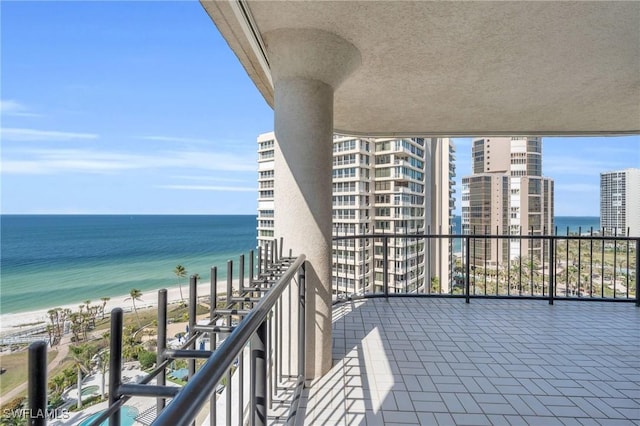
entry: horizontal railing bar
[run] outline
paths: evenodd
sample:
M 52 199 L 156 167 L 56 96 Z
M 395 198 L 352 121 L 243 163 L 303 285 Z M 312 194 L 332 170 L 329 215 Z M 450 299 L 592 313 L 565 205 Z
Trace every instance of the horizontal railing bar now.
M 578 297 L 574 296 L 554 296 L 554 300 L 565 301 L 582 301 L 605 302 L 623 302 L 634 303 L 636 298 L 606 298 L 591 296 Z M 498 295 L 470 294 L 469 297 L 475 299 L 500 299 L 523 300 L 549 300 L 549 295 Z M 451 298 L 451 299 L 468 297 L 464 294 L 414 293 L 389 293 L 387 297 L 394 298 Z M 334 305 L 342 303 L 346 301 L 381 298 L 387 298 L 383 293 L 369 293 L 362 295 L 350 295 L 345 298 L 339 298 L 333 301 Z
M 238 309 L 216 309 L 215 312 L 216 314 L 227 315 L 248 315 L 251 311 L 252 310 Z
M 125 383 L 120 385 L 119 390 L 120 395 L 136 396 L 159 397 L 174 397 L 180 392 L 180 387 L 172 386 L 163 386 L 144 384 L 129 384 Z
M 187 358 L 191 359 L 192 358 L 205 359 L 211 356 L 213 352 L 212 351 L 202 350 L 177 349 L 176 349 L 166 349 L 164 352 L 165 356 L 173 358 Z
M 243 290 L 249 292 L 267 292 L 269 291 L 271 287 L 244 287 Z
M 210 394 L 214 391 L 216 386 L 240 352 L 244 349 L 251 337 L 265 320 L 284 290 L 289 284 L 305 261 L 305 255 L 300 255 L 273 287 L 248 315 L 244 319 L 235 331 L 230 335 L 204 364 L 197 373 L 157 418 L 154 424 L 172 426 L 186 426 L 191 424 L 204 404 L 208 401 Z
M 230 299 L 232 300 L 230 301 L 240 303 L 245 302 L 258 302 L 262 299 L 261 298 L 255 297 L 234 297 Z
M 563 240 L 570 239 L 575 240 L 620 241 L 640 241 L 638 237 L 613 236 L 589 235 L 532 235 L 528 234 L 508 235 L 484 234 L 368 234 L 364 235 L 336 236 L 331 238 L 335 241 L 362 239 L 376 239 L 380 238 L 413 239 L 426 238 L 441 239 L 445 238 L 454 239 L 466 238 L 479 239 L 522 239 L 545 240 L 553 239 L 556 240 Z
M 221 332 L 226 332 L 230 333 L 234 331 L 237 327 L 237 326 L 215 325 L 197 325 L 195 326 L 194 327 L 194 331 L 201 332 L 205 332 L 209 333 L 214 332 L 214 333 Z

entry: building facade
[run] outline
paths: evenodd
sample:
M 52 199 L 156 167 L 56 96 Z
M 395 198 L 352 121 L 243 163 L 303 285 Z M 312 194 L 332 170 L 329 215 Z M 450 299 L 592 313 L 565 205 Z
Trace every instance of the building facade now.
M 333 212 L 333 236 L 398 234 L 451 233 L 452 213 L 454 207 L 455 147 L 449 139 L 435 138 L 368 138 L 334 135 L 333 144 L 332 194 Z M 447 240 L 426 240 L 422 238 L 389 238 L 388 243 L 388 262 L 389 288 L 391 292 L 411 292 L 420 290 L 435 277 L 440 284 L 439 291 L 448 292 L 452 269 L 452 244 Z M 360 294 L 373 291 L 381 291 L 383 286 L 383 241 L 373 238 L 335 240 L 332 245 L 333 257 L 333 293 Z M 273 132 L 258 136 L 258 245 L 266 248 L 273 237 L 273 188 L 274 170 L 273 155 L 275 136 Z
M 629 169 L 600 173 L 600 215 L 601 227 L 605 235 L 632 236 L 636 237 L 640 236 L 640 169 L 635 168 Z
M 542 176 L 542 137 L 492 137 L 474 139 L 472 143 L 472 175 L 462 178 L 462 228 L 464 234 L 519 235 L 543 235 L 552 233 L 554 224 L 554 180 Z M 491 266 L 525 255 L 542 261 L 542 245 L 540 240 L 524 240 L 493 239 L 472 241 L 471 256 L 475 264 L 487 262 Z

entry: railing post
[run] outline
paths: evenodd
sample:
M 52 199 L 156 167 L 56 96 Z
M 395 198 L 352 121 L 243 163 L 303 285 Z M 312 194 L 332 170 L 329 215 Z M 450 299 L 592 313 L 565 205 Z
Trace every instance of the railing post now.
M 191 339 L 195 331 L 196 319 L 197 297 L 197 276 L 195 275 L 190 276 L 189 289 L 188 325 L 189 329 L 189 334 L 188 338 Z M 195 358 L 193 358 L 188 360 L 188 376 L 190 380 L 195 374 Z M 191 345 L 190 344 L 190 349 L 196 350 L 196 343 L 195 339 Z
M 298 374 L 303 376 L 303 380 L 306 380 L 306 362 L 305 358 L 306 350 L 306 314 L 305 307 L 306 285 L 306 262 L 302 264 L 302 265 L 299 271 L 298 279 L 299 293 L 298 327 Z
M 465 301 L 467 304 L 470 303 L 470 242 L 471 240 L 468 236 L 465 241 L 465 290 L 466 294 Z
M 636 255 L 635 259 L 636 259 L 635 279 L 636 289 L 635 287 L 636 295 L 636 307 L 640 307 L 640 287 L 639 283 L 640 279 L 640 239 L 636 239 Z
M 555 248 L 555 241 L 553 237 L 550 237 L 549 244 L 549 305 L 554 305 L 555 285 L 555 260 L 554 256 Z
M 239 276 L 238 280 L 239 282 L 239 295 L 243 295 L 245 285 L 244 281 L 245 265 L 245 257 L 243 253 L 239 258 L 239 264 L 238 268 Z
M 388 237 L 383 235 L 383 291 L 386 298 L 388 298 L 389 293 L 388 282 Z
M 110 346 L 109 373 L 109 395 L 108 406 L 114 405 L 120 397 L 119 390 L 121 384 L 122 368 L 122 348 L 123 326 L 123 310 L 120 308 L 114 308 L 111 313 Z M 109 426 L 120 426 L 120 408 L 109 417 Z
M 167 289 L 162 289 L 158 291 L 158 315 L 157 350 L 156 365 L 160 365 L 165 359 L 165 354 L 167 338 Z M 164 409 L 166 402 L 166 398 L 158 397 L 156 404 L 156 412 L 159 413 Z M 157 385 L 166 385 L 166 369 L 164 369 L 157 377 Z
M 216 316 L 215 311 L 217 307 L 218 300 L 217 295 L 217 267 L 212 267 L 210 273 L 210 310 L 209 314 L 210 322 L 215 326 L 215 322 L 214 320 Z M 217 399 L 215 389 L 209 400 L 210 408 L 209 412 L 210 420 L 210 424 L 215 425 L 217 424 L 216 418 L 217 414 L 216 409 L 216 403 Z M 217 343 L 216 342 L 217 334 L 213 332 L 209 333 L 210 349 L 213 352 L 216 348 Z
M 225 406 L 226 420 L 226 425 L 231 425 L 232 415 L 232 381 L 231 368 L 229 368 L 225 376 L 226 378 L 226 402 Z M 233 296 L 233 260 L 227 260 L 227 293 L 226 308 L 231 309 L 234 303 L 230 300 Z M 227 314 L 226 325 L 228 326 L 232 326 L 232 316 Z
M 28 409 L 29 425 L 34 426 L 44 426 L 47 422 L 47 344 L 43 341 L 38 341 L 30 344 L 28 351 Z
M 251 425 L 256 426 L 265 426 L 267 417 L 267 356 L 266 352 L 267 324 L 266 319 L 258 328 L 256 332 L 251 339 L 251 414 L 250 412 Z
M 282 259 L 283 257 L 283 246 L 284 238 L 282 237 L 280 237 L 280 246 L 279 259 Z
M 249 254 L 249 265 L 248 272 L 249 270 L 248 282 L 248 286 L 251 287 L 253 286 L 253 282 L 255 274 L 254 265 L 254 260 L 255 262 L 254 256 L 254 252 L 252 249 Z

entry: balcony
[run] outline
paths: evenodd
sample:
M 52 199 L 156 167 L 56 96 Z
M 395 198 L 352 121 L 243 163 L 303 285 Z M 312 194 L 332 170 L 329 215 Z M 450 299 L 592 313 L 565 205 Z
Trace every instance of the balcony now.
M 637 277 L 640 239 L 627 237 L 571 236 L 523 236 L 514 238 L 542 240 L 550 263 L 527 269 L 523 256 L 494 270 L 470 261 L 474 240 L 515 239 L 511 236 L 455 235 L 370 235 L 335 237 L 336 244 L 356 244 L 354 240 L 382 239 L 385 251 L 368 262 L 383 262 L 378 274 L 365 272 L 366 279 L 351 271 L 358 294 L 336 291 L 332 313 L 332 365 L 323 377 L 303 380 L 304 360 L 313 357 L 306 325 L 305 306 L 311 295 L 306 285 L 305 257 L 283 257 L 282 241 L 272 241 L 265 252 L 249 253 L 249 280 L 239 273 L 239 287 L 233 287 L 233 262 L 228 263 L 227 298 L 222 309 L 217 298 L 211 298 L 208 306 L 216 306 L 207 325 L 195 323 L 197 277 L 190 278 L 190 329 L 195 332 L 179 350 L 166 347 L 166 290 L 159 293 L 158 338 L 158 366 L 138 384 L 122 382 L 120 355 L 110 357 L 109 409 L 94 424 L 115 414 L 130 397 L 146 397 L 150 408 L 145 415 L 159 425 L 188 424 L 197 417 L 199 424 L 347 424 L 563 424 L 576 421 L 603 424 L 633 424 L 640 421 L 640 380 L 638 354 L 640 335 L 636 332 L 640 317 Z M 433 267 L 425 256 L 424 270 L 413 279 L 396 282 L 389 239 L 420 240 L 428 250 L 459 239 L 466 252 L 440 271 L 443 282 L 433 281 Z M 182 389 L 165 386 L 166 369 L 173 359 L 189 359 L 188 384 Z M 46 404 L 45 384 L 36 367 L 30 379 L 30 404 Z M 122 310 L 112 312 L 111 355 L 122 351 Z M 197 338 L 233 332 L 219 347 L 195 350 Z M 591 280 L 581 281 L 580 275 L 569 275 L 567 265 L 592 271 Z M 215 268 L 212 272 L 212 295 L 218 294 Z M 612 282 L 592 278 L 612 274 Z M 245 271 L 243 255 L 237 271 Z M 197 369 L 195 359 L 207 360 Z
M 333 367 L 325 376 L 315 381 L 303 393 L 299 424 L 363 425 L 398 424 L 462 424 L 487 425 L 532 424 L 544 425 L 563 424 L 633 424 L 640 420 L 640 362 L 637 355 L 640 337 L 635 331 L 640 320 L 639 310 L 626 304 L 561 302 L 551 306 L 541 301 L 523 300 L 475 300 L 469 305 L 457 299 L 391 297 L 348 301 L 335 306 L 333 314 Z

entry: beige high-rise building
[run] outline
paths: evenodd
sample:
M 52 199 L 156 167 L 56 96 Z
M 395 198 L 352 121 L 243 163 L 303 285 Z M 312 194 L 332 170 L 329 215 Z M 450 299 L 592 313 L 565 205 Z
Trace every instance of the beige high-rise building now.
M 640 169 L 636 168 L 600 173 L 600 215 L 601 227 L 606 235 L 632 236 L 636 237 L 640 236 Z
M 462 178 L 462 221 L 463 233 L 511 235 L 545 235 L 553 232 L 554 202 L 554 180 L 542 176 L 542 137 L 489 137 L 474 139 L 472 145 L 472 165 L 473 175 Z M 475 263 L 486 262 L 491 265 L 521 256 L 533 257 L 538 260 L 542 260 L 542 245 L 540 240 L 497 240 L 474 240 L 471 255 Z
M 333 236 L 344 236 L 386 234 L 450 233 L 454 205 L 455 147 L 449 139 L 437 138 L 369 138 L 335 135 L 333 142 Z M 389 288 L 391 292 L 425 291 L 425 283 L 437 276 L 441 292 L 448 292 L 452 269 L 451 258 L 452 244 L 447 240 L 432 240 L 428 245 L 423 238 L 412 239 L 390 238 L 388 246 L 388 262 Z M 382 243 L 367 239 L 333 241 L 333 293 L 350 293 L 381 292 L 383 287 L 383 264 Z M 258 202 L 258 244 L 265 248 L 273 236 L 273 192 L 274 166 L 273 157 L 275 134 L 271 132 L 258 136 L 259 197 Z

